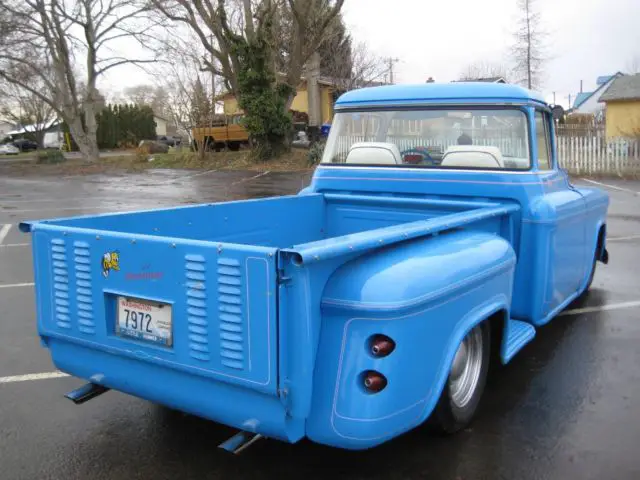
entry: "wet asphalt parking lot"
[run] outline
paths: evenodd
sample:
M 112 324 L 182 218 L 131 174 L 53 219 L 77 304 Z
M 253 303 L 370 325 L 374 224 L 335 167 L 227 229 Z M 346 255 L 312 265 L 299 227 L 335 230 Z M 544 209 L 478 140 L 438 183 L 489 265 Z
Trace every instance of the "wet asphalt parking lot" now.
M 182 172 L 157 170 L 148 173 L 110 176 L 28 177 L 0 176 L 0 479 L 171 479 L 290 478 L 567 479 L 640 479 L 640 181 L 600 180 L 611 197 L 608 225 L 610 264 L 599 264 L 592 292 L 538 332 L 536 338 L 508 365 L 492 372 L 477 419 L 469 429 L 451 437 L 437 437 L 422 427 L 373 450 L 361 452 L 340 451 L 303 441 L 295 446 L 264 439 L 236 457 L 216 447 L 235 432 L 229 428 L 112 391 L 78 407 L 62 396 L 83 383 L 78 379 L 56 376 L 47 351 L 40 346 L 36 331 L 30 237 L 17 231 L 18 221 L 295 193 L 308 183 L 309 175 L 286 173 L 260 175 L 248 172 Z

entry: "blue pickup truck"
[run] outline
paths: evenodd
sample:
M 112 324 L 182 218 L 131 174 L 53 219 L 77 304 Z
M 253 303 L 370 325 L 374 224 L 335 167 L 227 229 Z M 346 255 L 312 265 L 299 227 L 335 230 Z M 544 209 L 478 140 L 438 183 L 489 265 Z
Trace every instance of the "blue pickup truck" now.
M 240 429 L 227 446 L 234 450 L 261 436 L 294 442 L 305 439 L 345 449 L 369 449 L 428 421 L 449 434 L 467 426 L 477 412 L 492 357 L 507 363 L 548 322 L 591 286 L 597 262 L 607 263 L 606 236 L 607 196 L 599 190 L 574 186 L 558 164 L 551 110 L 539 95 L 513 85 L 454 83 L 375 87 L 348 92 L 339 98 L 324 154 L 309 186 L 297 195 L 114 214 L 25 222 L 21 228 L 33 235 L 38 333 L 58 369 L 88 382 L 67 395 L 78 404 L 112 389 Z

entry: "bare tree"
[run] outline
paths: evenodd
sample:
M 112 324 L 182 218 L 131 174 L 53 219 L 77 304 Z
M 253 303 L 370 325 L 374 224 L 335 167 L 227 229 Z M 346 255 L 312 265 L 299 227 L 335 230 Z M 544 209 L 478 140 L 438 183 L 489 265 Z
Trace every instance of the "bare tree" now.
M 524 85 L 530 89 L 539 89 L 542 85 L 542 78 L 544 63 L 546 59 L 544 54 L 546 34 L 542 27 L 542 21 L 540 13 L 535 10 L 535 0 L 518 0 L 518 6 L 520 14 L 514 34 L 515 40 L 512 50 L 512 54 L 514 62 L 514 72 L 517 77 L 516 81 Z
M 639 74 L 640 72 L 640 54 L 635 54 L 637 55 L 632 56 L 627 63 L 626 68 L 627 73 L 630 74 Z
M 383 82 L 385 75 L 388 74 L 388 66 L 383 58 L 373 54 L 364 43 L 360 43 L 350 48 L 350 60 L 347 62 L 338 62 L 328 65 L 323 72 L 325 76 L 329 76 L 338 91 L 345 91 L 375 85 Z
M 213 122 L 215 112 L 214 91 L 220 87 L 221 79 L 217 78 L 212 83 L 210 73 L 204 70 L 203 59 L 205 55 L 203 49 L 198 47 L 191 34 L 187 32 L 179 37 L 172 37 L 165 42 L 164 51 L 168 62 L 155 77 L 158 81 L 156 89 L 161 89 L 165 92 L 164 105 L 165 114 L 175 127 L 177 131 L 185 132 L 189 137 L 189 143 L 193 145 L 202 157 L 206 151 L 207 145 L 202 142 L 198 142 L 192 135 L 192 128 L 211 126 Z
M 57 119 L 57 115 L 53 108 L 39 96 L 14 84 L 8 83 L 0 84 L 0 117 L 22 127 L 28 127 L 28 131 L 39 145 L 43 146 L 45 133 L 48 127 Z M 41 81 L 39 90 L 45 89 Z M 32 82 L 38 82 L 38 78 L 34 78 Z M 38 88 L 38 85 L 34 84 L 34 87 Z
M 89 160 L 97 160 L 99 156 L 96 137 L 97 127 L 96 117 L 102 100 L 96 85 L 99 78 L 113 69 L 126 64 L 140 64 L 156 61 L 151 58 L 132 58 L 120 53 L 117 48 L 131 48 L 127 43 L 137 40 L 143 48 L 149 26 L 142 17 L 148 9 L 146 5 L 137 6 L 126 0 L 1 0 L 0 8 L 0 80 L 16 85 L 36 96 L 49 105 L 66 123 L 83 156 Z M 45 87 L 42 91 L 32 79 L 38 79 Z
M 161 15 L 175 23 L 185 25 L 195 34 L 207 54 L 202 60 L 207 69 L 223 79 L 226 89 L 234 94 L 240 103 L 245 103 L 244 111 L 247 117 L 252 116 L 255 121 L 247 121 L 250 131 L 261 131 L 254 139 L 264 138 L 264 145 L 286 141 L 282 129 L 282 118 L 290 108 L 303 73 L 305 64 L 323 41 L 328 28 L 339 14 L 345 0 L 150 0 Z M 272 113 L 258 112 L 261 102 L 255 101 L 244 102 L 248 95 L 270 95 L 269 101 L 279 106 Z M 248 71 L 259 65 L 254 71 L 268 80 L 261 82 L 248 81 Z M 264 120 L 268 114 L 274 121 Z M 243 84 L 241 76 L 244 80 L 245 90 L 240 89 Z M 272 151 L 270 145 L 265 151 Z
M 492 78 L 502 78 L 506 81 L 508 81 L 507 72 L 507 68 L 501 63 L 485 61 L 477 61 L 466 66 L 466 67 L 461 73 L 459 79 L 463 81 Z
M 142 84 L 131 87 L 128 87 L 124 89 L 123 93 L 127 100 L 132 103 L 144 105 L 151 105 L 155 99 L 156 93 L 156 87 L 152 85 Z
M 123 94 L 124 98 L 123 101 L 133 103 L 139 105 L 146 105 L 150 106 L 156 115 L 165 115 L 165 108 L 167 93 L 163 87 L 145 84 L 142 84 L 131 87 L 125 88 Z

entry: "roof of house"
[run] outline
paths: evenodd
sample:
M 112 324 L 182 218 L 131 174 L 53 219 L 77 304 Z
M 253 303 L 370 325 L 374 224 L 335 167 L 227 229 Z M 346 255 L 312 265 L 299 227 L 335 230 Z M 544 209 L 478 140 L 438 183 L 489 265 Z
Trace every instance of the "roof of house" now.
M 613 74 L 615 75 L 609 75 L 601 76 L 597 77 L 596 81 L 597 85 L 602 85 L 606 83 L 617 74 Z
M 62 123 L 59 119 L 54 119 L 42 124 L 36 124 L 26 125 L 6 133 L 6 135 L 12 136 L 27 133 L 33 133 L 39 131 L 47 130 L 56 126 L 60 125 Z
M 577 108 L 581 105 L 592 96 L 595 92 L 581 92 L 576 95 L 576 97 L 573 106 L 573 108 Z
M 640 100 L 640 74 L 633 75 L 627 75 L 616 78 L 600 97 L 599 101 L 606 102 L 610 101 L 631 100 Z
M 442 103 L 459 102 L 525 102 L 532 101 L 546 105 L 545 99 L 539 94 L 516 85 L 480 82 L 453 82 L 451 83 L 430 83 L 407 85 L 393 85 L 365 88 L 348 92 L 339 97 L 336 103 L 336 107 L 342 106 L 359 105 L 417 104 L 434 101 Z
M 572 109 L 577 109 L 595 94 L 602 90 L 607 84 L 616 77 L 619 77 L 625 75 L 621 72 L 617 72 L 612 75 L 606 75 L 597 77 L 596 82 L 598 86 L 595 91 L 587 92 L 582 92 L 578 93 L 573 104 Z

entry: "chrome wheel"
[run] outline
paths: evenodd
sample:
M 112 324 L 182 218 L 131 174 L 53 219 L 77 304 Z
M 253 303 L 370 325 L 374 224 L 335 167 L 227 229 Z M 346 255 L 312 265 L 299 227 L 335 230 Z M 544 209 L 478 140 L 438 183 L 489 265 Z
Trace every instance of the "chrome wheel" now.
M 462 342 L 459 347 L 454 358 L 449 378 L 449 391 L 452 403 L 459 408 L 464 408 L 471 400 L 478 385 L 482 369 L 483 359 L 483 338 L 482 331 L 480 326 L 475 326 L 468 334 Z

